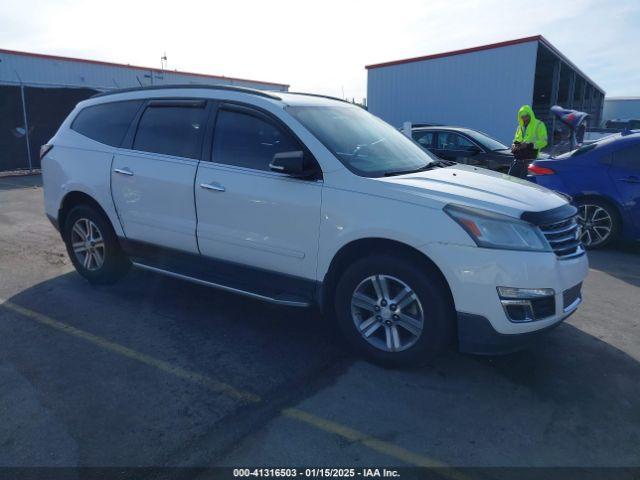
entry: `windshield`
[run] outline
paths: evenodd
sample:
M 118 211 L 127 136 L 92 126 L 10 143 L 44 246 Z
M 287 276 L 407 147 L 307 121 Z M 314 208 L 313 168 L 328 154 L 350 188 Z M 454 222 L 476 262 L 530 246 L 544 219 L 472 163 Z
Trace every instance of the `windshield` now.
M 289 106 L 287 110 L 299 121 L 342 162 L 345 166 L 358 175 L 372 177 L 382 176 L 386 174 L 398 174 L 422 169 L 434 163 L 434 159 L 418 145 L 388 124 L 357 106 Z
M 482 132 L 477 131 L 473 130 L 464 130 L 464 134 L 465 133 L 474 140 L 479 143 L 487 149 L 492 151 L 496 151 L 509 149 L 509 147 L 495 139 Z

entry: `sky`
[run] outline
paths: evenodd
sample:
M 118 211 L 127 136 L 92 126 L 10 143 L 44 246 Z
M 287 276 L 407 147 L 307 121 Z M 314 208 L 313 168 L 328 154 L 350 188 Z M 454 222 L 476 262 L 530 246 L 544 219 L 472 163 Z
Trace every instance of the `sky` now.
M 290 84 L 292 91 L 313 92 L 359 100 L 366 96 L 366 64 L 442 52 L 539 34 L 543 35 L 611 96 L 640 95 L 640 55 L 637 48 L 640 35 L 640 1 L 574 0 L 570 1 L 424 0 L 379 1 L 341 0 L 190 1 L 92 0 L 3 0 L 0 9 L 0 48 L 46 53 L 160 68 L 160 57 L 166 52 L 170 69 L 262 80 Z

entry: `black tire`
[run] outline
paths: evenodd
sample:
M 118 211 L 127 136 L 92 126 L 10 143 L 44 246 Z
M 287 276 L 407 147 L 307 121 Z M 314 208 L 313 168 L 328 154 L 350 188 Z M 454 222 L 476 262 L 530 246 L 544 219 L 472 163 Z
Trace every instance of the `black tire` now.
M 448 286 L 440 274 L 434 267 L 402 256 L 378 255 L 360 259 L 347 268 L 337 283 L 335 295 L 335 304 L 336 316 L 339 328 L 351 344 L 368 359 L 385 367 L 417 367 L 427 363 L 452 344 L 453 334 L 455 330 L 455 313 Z M 401 351 L 386 351 L 371 344 L 360 332 L 352 315 L 352 297 L 356 290 L 367 278 L 378 275 L 394 277 L 408 286 L 416 295 L 424 311 L 422 331 L 413 345 Z M 379 335 L 386 338 L 387 327 Z
M 130 261 L 121 248 L 114 230 L 108 218 L 101 212 L 91 205 L 83 204 L 75 207 L 70 211 L 66 218 L 63 229 L 63 238 L 70 258 L 76 270 L 92 284 L 113 284 L 127 273 L 131 265 Z M 80 225 L 89 220 L 97 228 L 105 246 L 101 249 L 103 261 L 99 268 L 94 260 L 88 269 L 79 258 L 83 254 L 76 254 L 73 247 L 73 240 L 78 238 L 78 233 L 72 233 L 75 225 L 80 221 Z
M 621 220 L 618 211 L 609 203 L 600 199 L 588 197 L 579 199 L 575 202 L 580 218 L 580 223 L 583 229 L 583 233 L 581 239 L 586 249 L 596 249 L 605 247 L 618 239 L 621 228 Z M 599 216 L 600 220 L 590 222 L 585 220 L 585 216 L 594 216 L 597 208 L 602 209 L 610 220 L 603 219 L 603 215 Z M 601 227 L 606 226 L 610 228 L 610 233 L 603 239 L 597 237 L 598 231 L 595 227 Z M 600 236 L 607 230 L 600 228 Z

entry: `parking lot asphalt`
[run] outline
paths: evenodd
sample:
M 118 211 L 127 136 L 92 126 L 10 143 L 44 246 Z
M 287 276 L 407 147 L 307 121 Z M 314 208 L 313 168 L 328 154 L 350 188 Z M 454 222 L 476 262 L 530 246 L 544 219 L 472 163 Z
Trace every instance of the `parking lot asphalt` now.
M 91 287 L 72 268 L 59 235 L 44 216 L 39 176 L 0 178 L 0 466 L 409 466 L 413 465 L 480 466 L 640 466 L 640 249 L 636 244 L 589 253 L 591 269 L 584 286 L 584 304 L 572 318 L 525 351 L 502 357 L 479 357 L 450 352 L 428 367 L 403 371 L 382 369 L 353 357 L 331 324 L 315 311 L 277 307 L 134 269 L 122 282 L 112 286 Z

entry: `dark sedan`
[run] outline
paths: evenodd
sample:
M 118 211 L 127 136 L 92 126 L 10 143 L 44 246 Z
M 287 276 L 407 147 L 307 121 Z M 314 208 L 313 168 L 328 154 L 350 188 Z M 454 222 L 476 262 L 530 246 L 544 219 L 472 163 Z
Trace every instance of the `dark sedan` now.
M 443 159 L 465 164 L 477 166 L 506 173 L 511 165 L 513 157 L 509 147 L 481 132 L 467 128 L 437 126 L 412 128 L 412 138 L 430 152 Z

